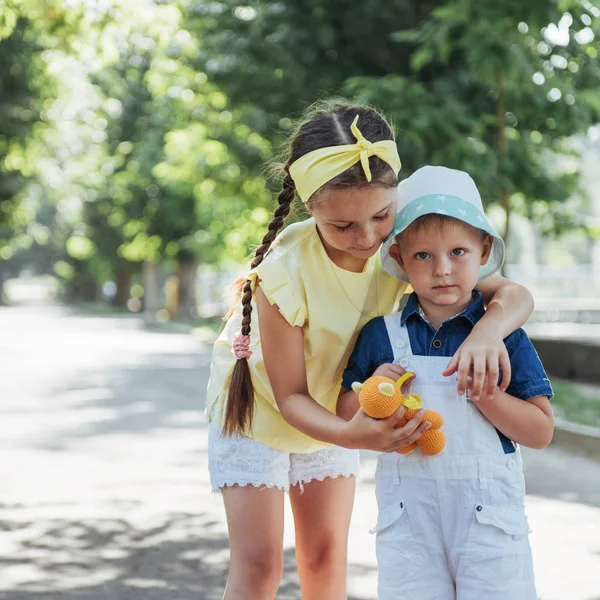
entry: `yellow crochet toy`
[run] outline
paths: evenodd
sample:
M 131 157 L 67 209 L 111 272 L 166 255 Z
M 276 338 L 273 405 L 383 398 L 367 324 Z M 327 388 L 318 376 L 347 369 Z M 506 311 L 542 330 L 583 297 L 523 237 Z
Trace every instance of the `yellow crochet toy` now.
M 402 385 L 409 379 L 416 376 L 412 373 L 406 373 L 396 382 L 384 376 L 372 376 L 363 383 L 356 382 L 352 384 L 352 389 L 359 394 L 359 402 L 366 414 L 374 418 L 386 418 L 392 415 L 402 404 L 407 407 L 406 413 L 398 423 L 396 427 L 401 427 L 408 422 L 422 405 L 422 401 L 419 396 L 412 394 L 403 394 L 401 390 Z M 426 410 L 423 419 L 431 422 L 431 428 L 427 431 L 415 442 L 397 452 L 401 454 L 409 454 L 419 447 L 423 454 L 433 456 L 442 452 L 446 445 L 444 433 L 440 429 L 444 422 L 442 417 L 437 412 Z

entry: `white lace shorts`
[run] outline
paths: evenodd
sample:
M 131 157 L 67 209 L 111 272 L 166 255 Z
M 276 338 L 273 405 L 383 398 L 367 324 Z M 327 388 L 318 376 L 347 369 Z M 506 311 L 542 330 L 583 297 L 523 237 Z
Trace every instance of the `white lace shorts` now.
M 223 436 L 219 424 L 209 423 L 208 448 L 209 469 L 212 489 L 217 492 L 224 487 L 233 485 L 277 488 L 288 491 L 290 485 L 302 485 L 311 481 L 329 478 L 359 476 L 359 451 L 333 446 L 309 454 L 288 453 L 274 449 L 250 438 L 238 435 L 230 436 Z

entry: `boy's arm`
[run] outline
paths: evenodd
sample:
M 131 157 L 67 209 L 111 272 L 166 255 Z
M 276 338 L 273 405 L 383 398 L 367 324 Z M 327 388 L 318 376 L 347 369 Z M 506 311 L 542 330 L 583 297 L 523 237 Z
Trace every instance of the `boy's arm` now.
M 523 330 L 519 329 L 505 340 L 513 372 L 511 383 L 506 392 L 497 390 L 492 398 L 483 397 L 475 403 L 484 416 L 500 431 L 510 439 L 522 445 L 538 449 L 547 446 L 553 437 L 554 419 L 549 399 L 553 394 L 551 386 L 535 348 Z
M 510 439 L 524 446 L 537 449 L 541 449 L 547 446 L 552 439 L 554 428 L 554 417 L 548 396 L 535 396 L 526 401 L 515 397 L 505 392 L 498 390 L 492 400 L 484 396 L 481 401 L 475 403 L 484 416 L 501 432 Z

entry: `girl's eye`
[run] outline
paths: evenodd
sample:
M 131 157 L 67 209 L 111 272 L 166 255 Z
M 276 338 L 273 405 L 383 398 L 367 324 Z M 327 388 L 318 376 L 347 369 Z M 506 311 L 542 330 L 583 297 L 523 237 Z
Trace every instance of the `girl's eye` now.
M 383 221 L 387 219 L 390 213 L 389 209 L 384 215 L 374 217 L 376 220 Z
M 456 248 L 452 250 L 451 253 L 454 256 L 460 256 L 465 253 L 465 250 L 462 248 Z
M 347 231 L 350 228 L 351 224 L 344 226 L 335 226 L 336 229 L 341 232 Z
M 429 259 L 429 254 L 426 252 L 420 252 L 415 254 L 415 258 L 418 260 L 426 260 L 428 257 Z

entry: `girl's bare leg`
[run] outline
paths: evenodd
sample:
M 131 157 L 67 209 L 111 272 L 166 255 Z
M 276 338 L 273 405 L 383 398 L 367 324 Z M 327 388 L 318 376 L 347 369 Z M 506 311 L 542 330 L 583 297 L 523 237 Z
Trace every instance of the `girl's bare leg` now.
M 291 487 L 290 496 L 295 522 L 296 546 L 296 557 L 302 592 L 302 600 L 346 600 L 347 554 L 348 534 L 354 497 L 355 477 L 338 477 L 306 483 L 302 494 L 298 485 Z
M 274 600 L 282 577 L 283 566 L 284 491 L 274 488 L 259 488 L 251 486 L 233 486 L 222 489 L 228 524 L 230 547 L 230 567 L 224 600 Z

